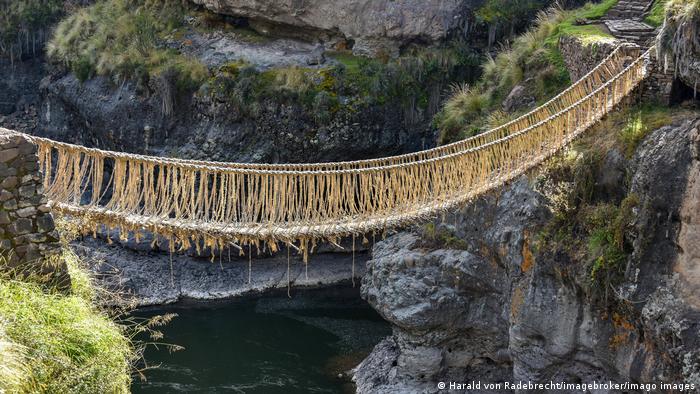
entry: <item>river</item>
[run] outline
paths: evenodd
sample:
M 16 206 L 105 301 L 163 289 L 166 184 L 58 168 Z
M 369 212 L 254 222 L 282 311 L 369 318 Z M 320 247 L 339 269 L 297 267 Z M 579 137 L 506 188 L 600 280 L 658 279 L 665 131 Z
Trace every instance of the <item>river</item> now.
M 132 389 L 134 394 L 195 393 L 343 393 L 354 392 L 352 384 L 337 375 L 355 366 L 365 357 L 376 343 L 391 332 L 389 326 L 360 298 L 358 289 L 346 285 L 334 289 L 314 290 L 292 290 L 292 298 L 287 297 L 286 291 L 265 296 L 241 298 L 227 301 L 205 302 L 188 301 L 163 307 L 143 309 L 135 313 L 139 318 L 175 312 L 179 316 L 160 330 L 164 335 L 163 342 L 179 345 L 186 349 L 172 353 L 163 347 L 148 346 L 144 357 L 148 365 L 159 367 L 145 370 L 146 381 L 135 379 Z

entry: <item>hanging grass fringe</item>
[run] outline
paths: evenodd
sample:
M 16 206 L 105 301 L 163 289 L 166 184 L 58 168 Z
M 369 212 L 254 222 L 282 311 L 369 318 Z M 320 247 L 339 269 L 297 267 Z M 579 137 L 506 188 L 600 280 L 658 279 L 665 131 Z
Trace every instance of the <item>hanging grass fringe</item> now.
M 368 243 L 364 235 L 406 225 L 428 218 L 471 200 L 513 179 L 557 152 L 611 110 L 646 77 L 649 51 L 641 55 L 638 47 L 620 46 L 587 75 L 547 103 L 511 122 L 474 137 L 430 150 L 386 158 L 348 162 L 305 164 L 251 164 L 210 162 L 154 157 L 95 149 L 29 136 L 39 147 L 39 158 L 45 190 L 54 210 L 84 219 L 84 234 L 95 233 L 98 226 L 120 230 L 120 237 L 141 240 L 144 230 L 169 240 L 169 251 L 174 252 L 194 248 L 221 254 L 224 249 L 234 247 L 244 254 L 243 246 L 248 245 L 249 271 L 252 264 L 252 246 L 277 252 L 279 242 L 301 253 L 305 264 L 319 239 L 335 243 L 341 237 L 353 237 L 361 235 L 363 244 Z

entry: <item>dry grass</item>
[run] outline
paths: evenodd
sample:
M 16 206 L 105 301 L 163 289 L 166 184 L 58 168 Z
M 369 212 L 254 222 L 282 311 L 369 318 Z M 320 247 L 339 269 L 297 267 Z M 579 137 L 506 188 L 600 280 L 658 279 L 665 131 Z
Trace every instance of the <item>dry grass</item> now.
M 497 110 L 500 103 L 516 85 L 522 82 L 525 75 L 532 78 L 529 88 L 537 100 L 541 101 L 555 94 L 568 83 L 569 78 L 556 45 L 549 43 L 548 39 L 557 32 L 557 27 L 567 18 L 567 13 L 556 8 L 538 14 L 534 27 L 514 40 L 510 47 L 506 47 L 494 58 L 488 58 L 482 65 L 483 74 L 480 80 L 471 86 L 463 85 L 454 88 L 450 97 L 445 103 L 437 119 L 437 123 L 441 131 L 440 144 L 448 143 L 477 133 L 485 128 L 504 120 L 509 116 L 502 113 L 492 113 Z

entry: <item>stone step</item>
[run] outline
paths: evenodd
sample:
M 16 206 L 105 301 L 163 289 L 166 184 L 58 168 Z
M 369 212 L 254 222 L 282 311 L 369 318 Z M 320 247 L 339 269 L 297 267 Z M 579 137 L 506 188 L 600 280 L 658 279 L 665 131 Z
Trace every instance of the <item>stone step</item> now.
M 627 0 L 625 1 L 621 1 L 611 8 L 604 18 L 608 20 L 613 19 L 634 19 L 641 20 L 649 10 L 652 4 L 652 0 Z
M 623 19 L 613 19 L 603 21 L 613 36 L 621 40 L 632 42 L 644 47 L 649 45 L 656 35 L 656 29 L 640 21 L 628 18 Z
M 632 32 L 637 33 L 654 32 L 654 28 L 640 21 L 629 19 L 621 19 L 619 20 L 608 20 L 604 22 L 607 27 L 613 32 L 619 31 L 620 32 Z

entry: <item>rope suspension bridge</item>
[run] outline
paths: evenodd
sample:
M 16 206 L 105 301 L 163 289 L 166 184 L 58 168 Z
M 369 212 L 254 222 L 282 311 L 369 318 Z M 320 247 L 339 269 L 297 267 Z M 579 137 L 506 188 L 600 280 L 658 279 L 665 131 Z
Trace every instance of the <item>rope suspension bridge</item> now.
M 53 210 L 82 220 L 85 234 L 95 233 L 101 228 L 117 229 L 124 240 L 132 234 L 138 242 L 146 231 L 167 239 L 170 251 L 207 248 L 213 251 L 236 248 L 243 254 L 245 246 L 267 247 L 274 252 L 283 244 L 300 252 L 305 262 L 319 240 L 337 243 L 340 238 L 361 236 L 411 224 L 467 202 L 506 183 L 552 156 L 612 110 L 646 77 L 651 48 L 644 53 L 639 47 L 624 45 L 617 48 L 584 77 L 543 105 L 508 123 L 462 141 L 419 152 L 385 158 L 342 162 L 305 164 L 256 164 L 212 162 L 148 156 L 90 148 L 27 135 L 37 145 L 45 192 Z

